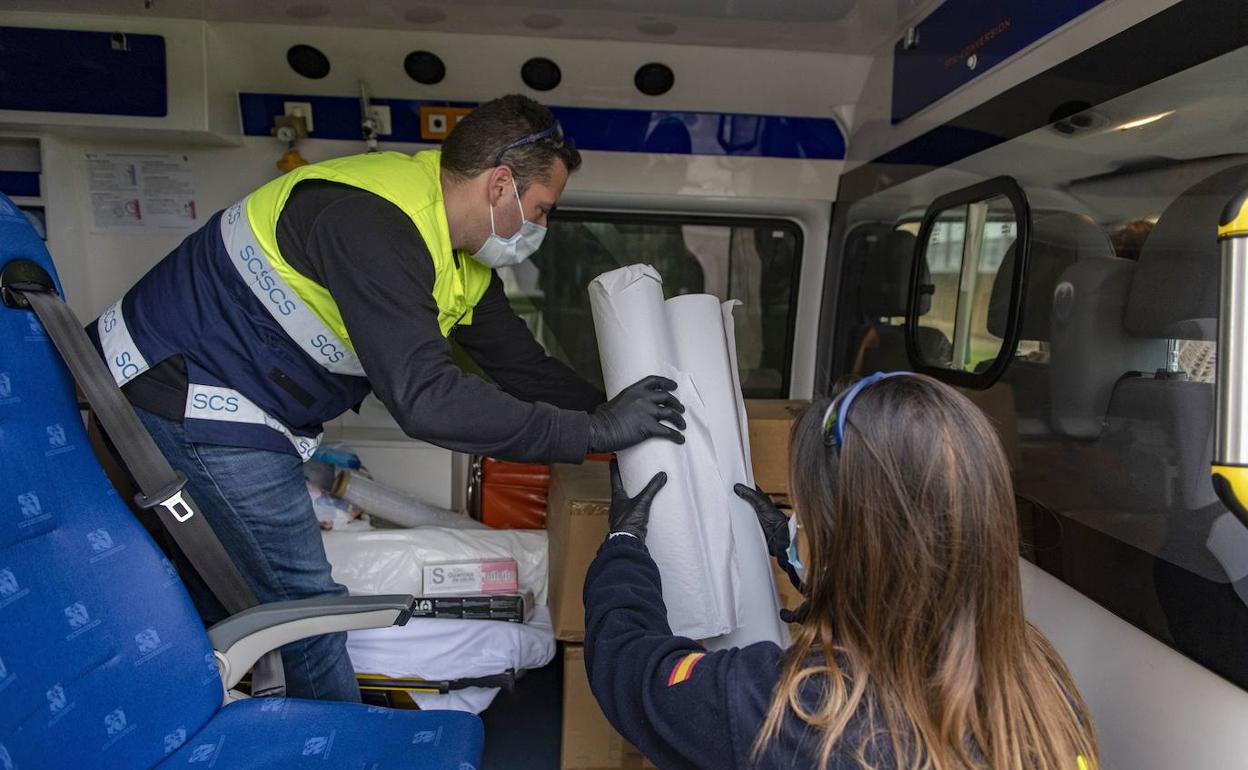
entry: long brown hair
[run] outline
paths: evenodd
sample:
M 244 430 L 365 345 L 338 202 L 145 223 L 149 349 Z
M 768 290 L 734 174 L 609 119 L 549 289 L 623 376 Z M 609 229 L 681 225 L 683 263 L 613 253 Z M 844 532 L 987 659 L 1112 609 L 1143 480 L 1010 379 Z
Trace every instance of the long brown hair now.
M 825 442 L 823 417 L 829 402 L 815 403 L 795 425 L 791 450 L 794 503 L 806 548 L 809 613 L 789 653 L 754 750 L 757 759 L 775 738 L 790 712 L 819 734 L 820 768 L 826 768 L 834 750 L 845 751 L 867 769 L 889 752 L 897 768 L 932 770 L 989 767 L 998 770 L 1054 770 L 1096 766 L 1097 748 L 1087 710 L 1065 666 L 1046 638 L 1023 618 L 1018 563 L 1018 533 L 1010 468 L 994 431 L 982 413 L 961 394 L 931 378 L 916 375 L 884 379 L 865 388 L 852 402 L 840 451 Z M 862 735 L 861 745 L 837 747 L 843 736 Z M 820 694 L 812 709 L 808 699 L 812 683 Z M 846 730 L 852 722 L 865 729 Z

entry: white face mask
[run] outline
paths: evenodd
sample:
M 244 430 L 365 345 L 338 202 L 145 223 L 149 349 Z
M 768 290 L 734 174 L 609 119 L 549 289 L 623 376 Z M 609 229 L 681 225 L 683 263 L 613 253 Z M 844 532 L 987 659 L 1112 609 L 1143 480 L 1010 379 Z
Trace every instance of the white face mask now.
M 517 186 L 513 177 L 512 182 L 517 204 L 520 208 L 522 224 L 519 230 L 507 239 L 499 236 L 495 230 L 493 208 L 490 208 L 491 226 L 492 232 L 478 251 L 471 255 L 475 260 L 488 267 L 495 268 L 519 264 L 532 255 L 540 246 L 545 236 L 547 228 L 530 221 L 525 218 Z

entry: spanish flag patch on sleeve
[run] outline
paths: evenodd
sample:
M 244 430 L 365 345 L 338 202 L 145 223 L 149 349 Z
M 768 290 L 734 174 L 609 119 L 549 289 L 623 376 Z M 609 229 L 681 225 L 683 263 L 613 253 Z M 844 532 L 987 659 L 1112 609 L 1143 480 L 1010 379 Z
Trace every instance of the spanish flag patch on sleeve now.
M 695 667 L 700 660 L 705 657 L 705 653 L 690 653 L 680 659 L 672 670 L 668 680 L 667 686 L 671 687 L 686 681 L 690 678 Z

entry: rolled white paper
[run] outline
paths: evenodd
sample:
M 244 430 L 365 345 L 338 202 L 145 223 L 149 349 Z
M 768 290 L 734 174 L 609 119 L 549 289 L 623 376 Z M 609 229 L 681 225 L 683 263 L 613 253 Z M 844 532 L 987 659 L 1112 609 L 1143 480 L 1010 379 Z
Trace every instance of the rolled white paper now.
M 654 501 L 646 543 L 660 570 L 670 625 L 676 634 L 710 640 L 715 647 L 738 646 L 767 639 L 785 645 L 788 635 L 778 616 L 779 608 L 763 536 L 751 507 L 731 492 L 733 483 L 753 484 L 736 359 L 731 303 L 722 303 L 711 295 L 687 295 L 663 301 L 660 275 L 649 265 L 633 265 L 602 274 L 591 283 L 589 290 L 608 397 L 650 374 L 665 375 L 678 383 L 676 394 L 686 408 L 685 445 L 656 438 L 619 453 L 621 475 L 627 492 L 637 494 L 658 471 L 666 471 L 670 480 Z

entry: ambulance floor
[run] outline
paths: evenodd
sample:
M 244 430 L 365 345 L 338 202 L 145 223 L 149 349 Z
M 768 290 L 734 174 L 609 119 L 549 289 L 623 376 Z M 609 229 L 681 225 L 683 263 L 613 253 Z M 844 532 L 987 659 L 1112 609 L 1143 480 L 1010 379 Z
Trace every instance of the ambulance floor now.
M 562 655 L 557 654 L 552 662 L 543 668 L 530 671 L 518 681 L 514 693 L 501 692 L 482 715 L 485 729 L 485 747 L 482 770 L 559 770 L 562 712 Z

